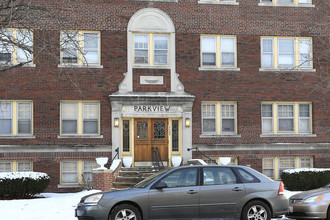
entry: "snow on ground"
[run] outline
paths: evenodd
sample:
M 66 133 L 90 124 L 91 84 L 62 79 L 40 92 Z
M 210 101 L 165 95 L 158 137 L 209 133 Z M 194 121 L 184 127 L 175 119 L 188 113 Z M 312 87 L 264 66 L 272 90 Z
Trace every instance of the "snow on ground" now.
M 7 220 L 78 220 L 74 216 L 74 210 L 82 197 L 100 191 L 96 190 L 89 191 L 84 191 L 76 193 L 43 193 L 40 195 L 46 198 L 41 198 L 25 200 L 0 200 L 0 219 Z M 285 191 L 285 196 L 289 197 L 298 192 Z

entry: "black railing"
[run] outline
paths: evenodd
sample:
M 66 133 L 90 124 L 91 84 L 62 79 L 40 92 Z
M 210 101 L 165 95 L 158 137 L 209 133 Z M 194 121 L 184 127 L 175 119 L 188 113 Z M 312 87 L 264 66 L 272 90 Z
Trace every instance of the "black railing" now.
M 116 156 L 118 160 L 119 158 L 119 148 L 118 146 L 115 150 L 116 153 L 112 159 L 108 159 L 108 162 L 103 166 L 109 169 L 111 166 L 113 162 L 116 158 Z
M 209 157 L 202 152 L 196 147 L 192 147 L 194 148 L 188 148 L 187 151 L 194 151 L 196 152 L 195 155 L 197 159 L 199 156 L 200 155 L 205 157 L 212 162 L 218 165 L 217 161 Z
M 158 170 L 162 170 L 164 167 L 163 163 L 158 147 L 152 147 L 152 163 L 154 167 Z

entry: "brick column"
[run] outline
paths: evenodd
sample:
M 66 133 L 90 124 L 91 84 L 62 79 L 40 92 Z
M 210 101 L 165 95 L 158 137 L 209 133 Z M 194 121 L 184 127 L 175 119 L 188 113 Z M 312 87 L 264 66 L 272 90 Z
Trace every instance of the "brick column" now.
M 121 168 L 121 165 L 119 165 L 116 170 L 107 169 L 93 170 L 93 189 L 105 191 L 110 190 L 112 187 L 113 189 L 113 182 L 115 182 L 116 178 L 118 175 Z

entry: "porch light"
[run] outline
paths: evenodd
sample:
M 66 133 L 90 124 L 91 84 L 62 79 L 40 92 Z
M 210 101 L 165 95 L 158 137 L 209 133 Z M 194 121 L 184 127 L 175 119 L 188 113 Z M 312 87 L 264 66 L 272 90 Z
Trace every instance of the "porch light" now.
M 117 128 L 119 127 L 119 118 L 114 118 L 114 127 Z
M 186 118 L 185 121 L 185 125 L 187 128 L 190 127 L 190 118 Z

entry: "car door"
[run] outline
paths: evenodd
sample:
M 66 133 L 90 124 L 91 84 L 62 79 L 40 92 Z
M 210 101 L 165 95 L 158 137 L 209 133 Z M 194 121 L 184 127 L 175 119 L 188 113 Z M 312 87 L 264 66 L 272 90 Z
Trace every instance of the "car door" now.
M 200 189 L 200 218 L 210 218 L 214 219 L 225 218 L 232 218 L 239 217 L 241 212 L 240 201 L 242 201 L 245 195 L 245 189 L 243 184 L 239 182 L 236 176 L 230 167 L 208 167 L 203 168 L 202 177 L 203 180 Z
M 149 209 L 150 219 L 190 219 L 198 218 L 199 214 L 199 199 L 198 168 L 183 168 L 172 172 L 163 178 L 154 185 L 149 191 Z M 164 188 L 157 189 L 155 188 L 158 184 L 162 184 Z

